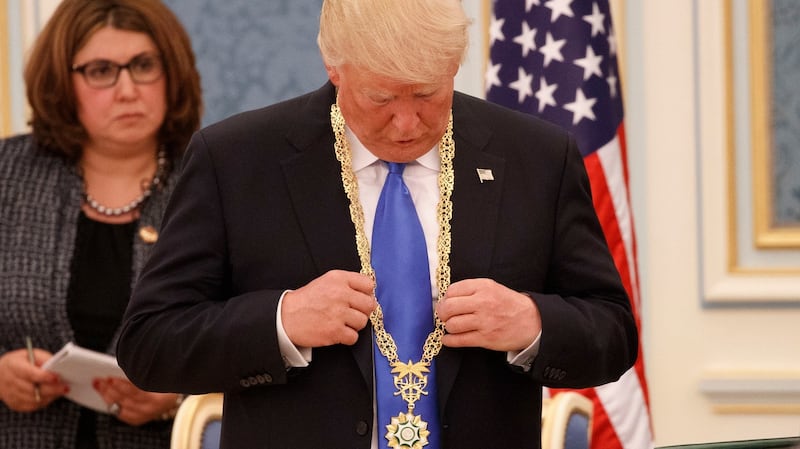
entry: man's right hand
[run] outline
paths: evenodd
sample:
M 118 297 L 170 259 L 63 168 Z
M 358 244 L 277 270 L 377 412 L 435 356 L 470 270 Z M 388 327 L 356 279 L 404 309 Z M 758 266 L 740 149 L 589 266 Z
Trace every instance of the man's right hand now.
M 337 270 L 332 270 L 317 278 L 301 288 L 286 293 L 283 300 L 281 312 L 281 319 L 286 334 L 293 344 L 299 347 L 318 347 L 339 344 L 354 345 L 358 338 L 358 332 L 366 326 L 370 315 L 377 305 L 374 295 L 374 282 L 367 276 L 359 273 Z

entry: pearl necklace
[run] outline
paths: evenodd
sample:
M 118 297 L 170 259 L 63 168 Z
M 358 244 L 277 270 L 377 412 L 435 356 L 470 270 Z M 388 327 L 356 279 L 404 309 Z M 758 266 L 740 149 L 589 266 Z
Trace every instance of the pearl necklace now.
M 94 211 L 106 217 L 117 217 L 129 213 L 138 209 L 147 199 L 161 182 L 164 175 L 166 163 L 166 154 L 164 150 L 160 149 L 157 155 L 157 169 L 152 179 L 147 183 L 145 188 L 139 196 L 124 206 L 114 208 L 105 206 L 101 204 L 89 194 L 84 183 L 82 195 L 85 204 Z

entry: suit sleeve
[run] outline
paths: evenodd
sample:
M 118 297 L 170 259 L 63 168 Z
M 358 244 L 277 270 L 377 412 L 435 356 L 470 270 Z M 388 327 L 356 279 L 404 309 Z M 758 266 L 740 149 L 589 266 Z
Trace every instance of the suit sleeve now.
M 191 393 L 232 390 L 257 384 L 286 383 L 286 370 L 279 351 L 275 326 L 275 315 L 282 290 L 256 290 L 242 294 L 232 291 L 224 194 L 219 181 L 230 174 L 220 170 L 201 132 L 195 134 L 188 148 L 183 172 L 168 205 L 158 240 L 135 288 L 124 318 L 123 327 L 117 348 L 117 355 L 120 365 L 133 383 L 146 390 Z
M 532 366 L 531 374 L 548 387 L 583 388 L 615 381 L 634 364 L 638 353 L 638 334 L 629 301 L 610 253 L 592 203 L 590 186 L 582 158 L 573 139 L 569 138 L 563 157 L 562 173 L 557 189 L 550 260 L 545 283 L 540 292 L 532 292 L 532 296 L 541 314 L 543 328 L 539 353 Z

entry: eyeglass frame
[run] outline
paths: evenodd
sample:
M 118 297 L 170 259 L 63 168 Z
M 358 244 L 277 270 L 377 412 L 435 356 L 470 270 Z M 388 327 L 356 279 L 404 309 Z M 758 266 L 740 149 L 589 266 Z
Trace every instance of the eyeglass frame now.
M 74 65 L 70 67 L 70 71 L 80 73 L 88 86 L 93 88 L 100 89 L 110 88 L 116 85 L 119 80 L 119 76 L 123 69 L 127 70 L 132 81 L 136 84 L 150 84 L 156 82 L 164 76 L 164 63 L 160 54 L 153 52 L 144 52 L 134 56 L 126 64 L 119 64 L 113 61 L 106 59 L 94 59 L 79 65 Z M 115 70 L 115 74 L 112 82 L 107 85 L 95 85 L 86 74 L 86 71 L 89 66 L 98 63 L 103 63 L 108 65 L 108 67 Z M 132 64 L 146 57 L 150 57 L 158 66 L 159 75 L 152 80 L 144 81 L 140 81 L 131 69 Z

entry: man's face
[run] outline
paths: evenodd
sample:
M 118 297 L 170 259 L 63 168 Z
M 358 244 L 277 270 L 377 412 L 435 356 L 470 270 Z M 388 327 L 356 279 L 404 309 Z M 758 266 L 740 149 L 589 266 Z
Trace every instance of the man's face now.
M 393 162 L 408 162 L 416 159 L 427 152 L 439 142 L 446 129 L 452 104 L 456 67 L 452 70 L 452 74 L 442 77 L 441 81 L 430 84 L 409 84 L 371 73 L 349 65 L 327 68 L 332 83 L 338 87 L 339 105 L 347 124 L 363 144 L 380 159 Z

